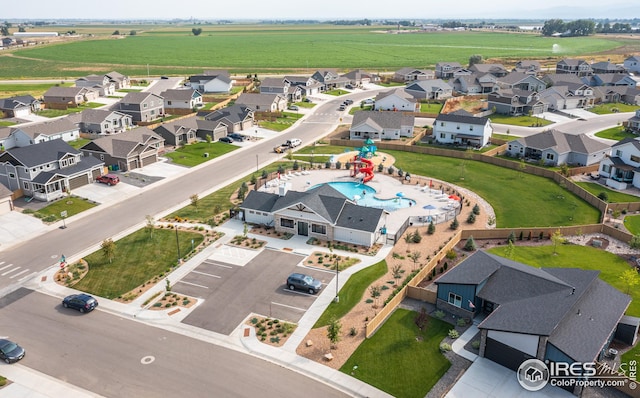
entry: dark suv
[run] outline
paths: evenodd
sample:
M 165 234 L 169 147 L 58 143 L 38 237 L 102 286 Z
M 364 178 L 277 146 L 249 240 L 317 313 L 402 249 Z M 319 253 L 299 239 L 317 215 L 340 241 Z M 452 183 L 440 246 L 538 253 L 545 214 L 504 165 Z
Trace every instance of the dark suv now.
M 93 297 L 87 294 L 81 293 L 83 294 L 75 294 L 65 297 L 62 302 L 63 307 L 68 308 L 76 309 L 82 313 L 86 312 L 90 312 L 98 306 L 97 300 Z
M 321 290 L 323 284 L 318 280 L 308 275 L 297 273 L 292 273 L 287 279 L 287 285 L 290 290 L 298 289 L 307 291 L 311 294 L 314 294 Z

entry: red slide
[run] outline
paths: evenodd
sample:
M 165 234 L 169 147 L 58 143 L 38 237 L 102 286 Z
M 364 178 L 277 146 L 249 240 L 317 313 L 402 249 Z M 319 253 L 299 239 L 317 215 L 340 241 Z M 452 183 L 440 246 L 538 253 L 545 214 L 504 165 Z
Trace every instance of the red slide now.
M 366 175 L 362 179 L 363 184 L 373 179 L 374 175 L 373 170 L 373 162 L 370 160 L 365 158 L 361 158 L 360 161 L 366 164 L 368 166 L 359 168 L 359 171 Z

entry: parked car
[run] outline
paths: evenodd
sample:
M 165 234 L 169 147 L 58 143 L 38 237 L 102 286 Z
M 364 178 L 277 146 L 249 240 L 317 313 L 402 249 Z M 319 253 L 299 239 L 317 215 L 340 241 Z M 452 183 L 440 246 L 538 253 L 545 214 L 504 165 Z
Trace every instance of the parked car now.
M 301 139 L 295 138 L 294 138 L 287 140 L 285 143 L 285 145 L 289 146 L 291 148 L 297 147 L 297 146 L 301 145 L 302 142 Z
M 113 174 L 105 174 L 107 175 L 103 175 L 96 178 L 96 181 L 102 183 L 106 184 L 109 186 L 115 185 L 119 183 L 120 181 L 118 176 Z
M 62 304 L 64 308 L 70 308 L 75 309 L 82 313 L 89 312 L 93 310 L 98 306 L 98 302 L 95 298 L 90 295 L 83 293 L 79 294 L 73 294 L 68 296 L 63 299 Z
M 374 105 L 375 101 L 372 99 L 366 99 L 361 103 L 364 105 Z
M 344 87 L 347 89 L 354 89 L 353 85 L 349 84 L 348 84 Z
M 233 139 L 227 136 L 224 136 L 219 139 L 220 142 L 229 143 L 233 143 Z
M 232 134 L 228 134 L 228 138 L 229 137 L 235 141 L 243 142 L 244 141 L 246 137 L 244 135 L 236 133 L 230 133 Z
M 353 104 L 353 100 L 349 99 L 347 99 L 343 102 L 347 105 L 351 105 Z
M 287 108 L 290 110 L 297 111 L 299 111 L 299 107 L 296 105 L 291 105 Z
M 309 103 L 313 102 L 310 100 L 312 99 L 310 99 L 306 97 L 301 101 Z
M 8 364 L 13 363 L 18 361 L 24 357 L 26 352 L 22 347 L 15 343 L 9 340 L 5 339 L 0 339 L 0 359 L 4 360 Z
M 297 273 L 292 273 L 287 279 L 287 287 L 291 290 L 299 289 L 307 291 L 311 294 L 314 294 L 320 291 L 322 287 L 322 285 L 320 281 L 308 275 Z
M 346 108 L 344 104 L 341 104 L 338 109 L 340 111 L 344 111 Z

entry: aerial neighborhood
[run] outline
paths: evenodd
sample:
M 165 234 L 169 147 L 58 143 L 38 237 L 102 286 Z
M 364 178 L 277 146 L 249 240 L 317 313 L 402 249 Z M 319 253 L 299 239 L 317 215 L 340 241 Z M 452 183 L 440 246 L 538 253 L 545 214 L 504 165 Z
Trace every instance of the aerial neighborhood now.
M 75 76 L 34 93 L 17 92 L 0 99 L 0 293 L 11 296 L 0 309 L 0 325 L 4 324 L 41 289 L 49 312 L 54 305 L 78 310 L 82 316 L 64 317 L 60 327 L 73 331 L 93 322 L 106 334 L 120 327 L 109 318 L 117 315 L 131 341 L 128 350 L 141 346 L 142 360 L 124 355 L 122 369 L 111 363 L 124 388 L 116 392 L 36 364 L 38 358 L 50 356 L 34 343 L 44 323 L 34 324 L 18 345 L 20 326 L 0 330 L 0 359 L 34 369 L 30 377 L 0 366 L 8 397 L 21 386 L 34 389 L 36 370 L 58 380 L 59 397 L 76 387 L 88 396 L 135 396 L 146 388 L 128 377 L 148 377 L 147 371 L 180 368 L 166 380 L 158 377 L 149 391 L 174 395 L 173 384 L 184 382 L 184 396 L 201 396 L 208 381 L 195 367 L 208 367 L 217 380 L 227 363 L 242 363 L 234 355 L 247 352 L 259 362 L 247 364 L 269 382 L 264 391 L 287 395 L 286 379 L 300 386 L 313 382 L 310 396 L 430 397 L 497 396 L 635 396 L 640 310 L 640 158 L 640 54 L 626 54 L 621 62 L 562 56 L 551 59 L 470 59 L 468 64 L 442 58 L 430 66 L 409 65 L 393 70 L 306 67 L 279 72 L 241 74 L 230 69 L 193 69 L 190 75 L 174 73 L 130 77 L 123 70 Z M 257 383 L 248 376 L 246 387 L 234 379 L 226 393 L 248 396 Z M 61 338 L 59 357 L 81 358 L 81 353 L 69 353 L 75 331 Z M 93 363 L 121 354 L 117 335 L 113 354 L 97 353 Z M 177 352 L 175 365 L 165 365 L 164 347 Z M 3 228 L 30 231 L 5 238 Z M 13 37 L 2 48 L 17 46 Z M 422 34 L 432 26 L 413 27 Z M 126 40 L 114 32 L 110 41 Z

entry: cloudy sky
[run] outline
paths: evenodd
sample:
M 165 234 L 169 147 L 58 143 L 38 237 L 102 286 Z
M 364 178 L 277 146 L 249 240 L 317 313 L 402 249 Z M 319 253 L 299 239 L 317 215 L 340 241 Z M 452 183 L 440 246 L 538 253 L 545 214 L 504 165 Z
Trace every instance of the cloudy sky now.
M 239 20 L 308 19 L 467 19 L 518 18 L 523 19 L 540 18 L 544 19 L 557 18 L 565 19 L 588 18 L 621 18 L 640 17 L 640 5 L 636 1 L 604 0 L 542 0 L 530 1 L 496 0 L 491 1 L 461 0 L 448 2 L 424 1 L 405 3 L 401 7 L 388 0 L 347 1 L 337 0 L 311 1 L 307 0 L 242 0 L 238 1 L 206 0 L 191 0 L 183 3 L 175 0 L 112 0 L 105 2 L 70 0 L 57 1 L 47 0 L 29 0 L 29 7 L 13 6 L 3 8 L 0 19 L 117 19 L 121 20 L 142 19 L 186 19 L 193 18 L 203 20 L 230 19 Z

